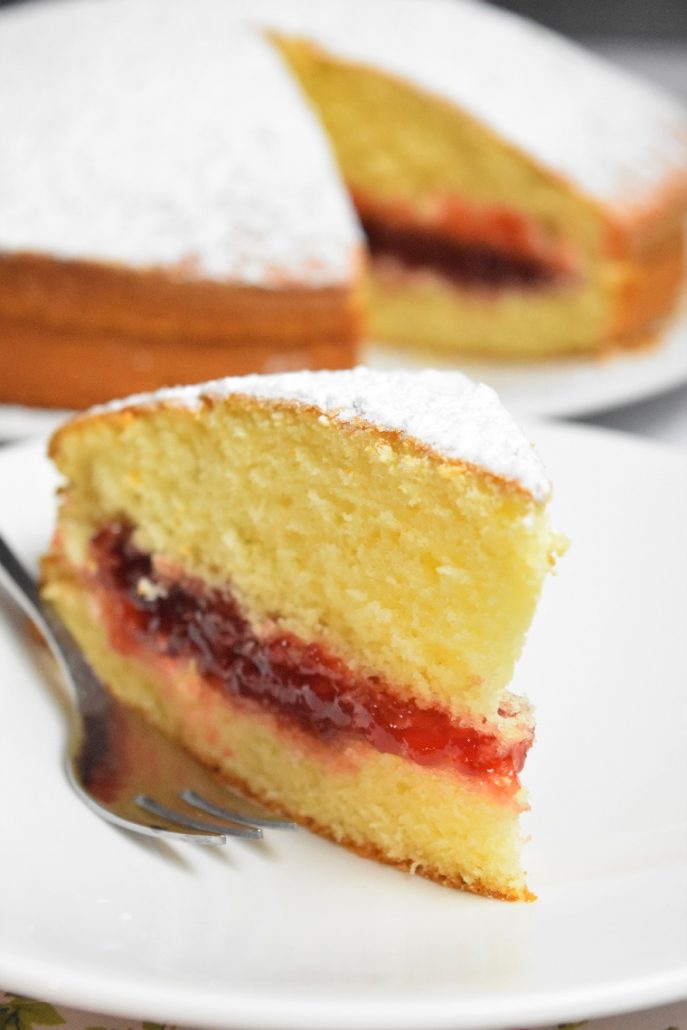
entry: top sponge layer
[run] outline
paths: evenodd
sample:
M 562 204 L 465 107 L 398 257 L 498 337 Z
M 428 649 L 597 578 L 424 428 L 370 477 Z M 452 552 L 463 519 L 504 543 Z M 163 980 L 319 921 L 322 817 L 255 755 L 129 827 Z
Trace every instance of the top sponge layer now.
M 495 392 L 484 384 L 476 384 L 460 373 L 429 370 L 381 372 L 360 367 L 350 371 L 324 372 L 298 372 L 259 376 L 230 377 L 204 384 L 164 389 L 153 393 L 137 395 L 92 409 L 81 418 L 109 411 L 163 404 L 194 408 L 202 406 L 203 398 L 219 399 L 235 394 L 270 400 L 282 400 L 317 409 L 343 422 L 363 421 L 379 428 L 409 436 L 441 456 L 476 466 L 518 486 L 538 501 L 544 501 L 551 490 L 540 459 L 522 432 L 501 404 Z

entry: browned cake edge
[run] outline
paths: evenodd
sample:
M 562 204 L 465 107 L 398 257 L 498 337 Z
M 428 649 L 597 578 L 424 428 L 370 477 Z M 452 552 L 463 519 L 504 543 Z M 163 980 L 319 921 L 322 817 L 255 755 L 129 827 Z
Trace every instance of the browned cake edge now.
M 0 255 L 0 401 L 51 407 L 81 408 L 116 396 L 152 390 L 165 386 L 251 372 L 271 372 L 302 368 L 346 368 L 354 364 L 356 345 L 361 334 L 362 308 L 356 285 L 315 288 L 285 283 L 273 288 L 246 287 L 232 283 L 209 282 L 159 270 L 137 271 L 96 263 L 56 260 L 36 254 Z

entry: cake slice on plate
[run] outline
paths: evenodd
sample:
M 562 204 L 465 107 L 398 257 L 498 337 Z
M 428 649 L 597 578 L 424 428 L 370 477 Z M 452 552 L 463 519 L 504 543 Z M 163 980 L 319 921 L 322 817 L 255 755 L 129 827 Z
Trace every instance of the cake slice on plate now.
M 506 691 L 543 582 L 559 545 L 545 514 L 549 487 L 538 457 L 491 391 L 457 374 L 356 371 L 301 373 L 228 379 L 129 398 L 78 417 L 56 432 L 50 451 L 65 479 L 54 540 L 43 566 L 43 586 L 107 684 L 233 784 L 304 825 L 361 853 L 478 893 L 512 899 L 529 897 L 520 860 L 519 814 L 527 805 L 519 774 L 533 738 L 533 720 L 527 701 Z

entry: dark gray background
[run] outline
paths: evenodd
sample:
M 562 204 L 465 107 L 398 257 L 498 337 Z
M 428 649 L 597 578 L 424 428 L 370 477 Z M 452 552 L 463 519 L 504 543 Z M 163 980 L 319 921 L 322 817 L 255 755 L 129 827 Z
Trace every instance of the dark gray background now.
M 687 0 L 491 0 L 494 4 L 528 16 L 567 35 L 583 39 L 587 37 L 639 37 L 661 39 L 687 38 Z
M 593 36 L 616 37 L 636 36 L 673 39 L 677 36 L 687 40 L 687 0 L 490 0 L 493 4 L 521 13 L 570 36 L 581 38 Z M 18 0 L 0 0 L 0 7 L 4 5 Z

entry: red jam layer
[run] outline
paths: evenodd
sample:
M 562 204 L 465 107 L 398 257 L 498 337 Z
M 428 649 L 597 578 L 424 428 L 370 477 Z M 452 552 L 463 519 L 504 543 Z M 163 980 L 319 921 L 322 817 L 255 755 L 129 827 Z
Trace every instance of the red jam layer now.
M 574 248 L 570 243 L 556 237 L 529 215 L 508 205 L 479 203 L 454 194 L 436 198 L 431 206 L 417 207 L 400 198 L 382 198 L 352 187 L 352 197 L 367 237 L 371 254 L 382 265 L 388 260 L 411 272 L 425 270 L 432 271 L 458 287 L 495 291 L 514 289 L 539 289 L 577 280 L 579 276 L 579 261 Z
M 359 739 L 368 743 L 380 752 L 394 754 L 424 766 L 448 767 L 488 780 L 506 792 L 518 788 L 517 776 L 533 738 L 530 731 L 508 748 L 493 734 L 462 723 L 439 708 L 420 708 L 414 701 L 399 698 L 379 677 L 354 675 L 344 662 L 316 643 L 306 643 L 285 632 L 264 640 L 257 639 L 229 591 L 209 588 L 196 579 L 168 581 L 154 567 L 151 558 L 133 546 L 131 526 L 116 521 L 102 528 L 92 540 L 92 553 L 98 567 L 97 580 L 104 589 L 113 644 L 122 651 L 141 649 L 165 658 L 193 659 L 200 675 L 215 688 L 237 699 L 255 703 L 324 741 Z
M 535 258 L 506 252 L 484 244 L 464 242 L 425 227 L 394 225 L 374 216 L 368 215 L 361 218 L 371 255 L 375 260 L 389 258 L 396 260 L 405 268 L 411 270 L 425 269 L 435 272 L 454 285 L 469 288 L 496 289 L 529 289 L 542 288 L 558 281 L 560 277 L 558 270 Z

